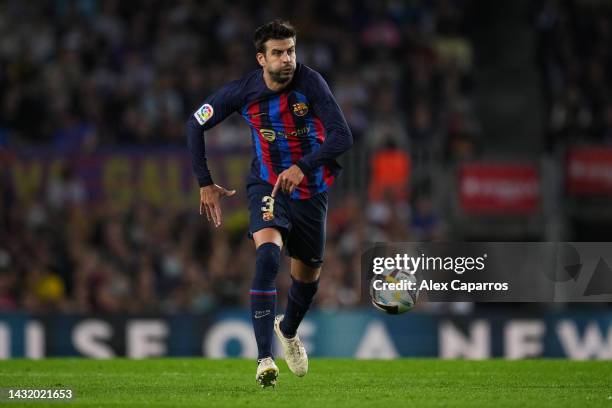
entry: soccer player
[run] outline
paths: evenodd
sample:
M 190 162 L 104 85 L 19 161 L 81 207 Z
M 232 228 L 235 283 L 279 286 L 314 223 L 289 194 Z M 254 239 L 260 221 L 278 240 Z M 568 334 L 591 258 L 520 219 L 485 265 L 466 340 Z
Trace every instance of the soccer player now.
M 273 330 L 279 339 L 289 368 L 296 376 L 304 376 L 308 369 L 307 354 L 297 334 L 297 330 L 317 291 L 324 251 L 328 190 L 341 168 L 335 159 L 352 146 L 352 136 L 342 113 L 324 79 L 315 70 L 296 62 L 296 30 L 287 22 L 275 20 L 258 28 L 254 34 L 257 61 L 261 67 L 238 80 L 229 83 L 208 97 L 186 124 L 186 133 L 194 169 L 200 188 L 200 212 L 218 228 L 222 221 L 220 198 L 233 196 L 235 192 L 214 184 L 207 165 L 203 132 L 215 126 L 234 112 L 239 112 L 250 127 L 254 155 L 247 187 L 250 215 L 249 235 L 253 238 L 256 249 L 255 272 L 250 292 L 252 321 L 258 348 L 258 365 L 255 379 L 262 387 L 275 386 L 278 372 L 272 353 Z M 276 289 L 275 282 L 283 245 L 291 258 L 291 285 L 284 315 L 275 316 Z

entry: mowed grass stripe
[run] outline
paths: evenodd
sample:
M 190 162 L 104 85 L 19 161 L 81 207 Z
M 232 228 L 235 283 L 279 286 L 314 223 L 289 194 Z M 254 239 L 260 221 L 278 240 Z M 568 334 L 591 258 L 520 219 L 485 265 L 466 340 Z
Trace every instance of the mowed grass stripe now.
M 232 359 L 222 360 L 164 358 L 141 360 L 114 359 L 110 360 L 63 359 L 27 360 L 6 360 L 0 362 L 0 388 L 72 388 L 77 397 L 69 406 L 114 406 L 121 407 L 152 406 L 184 406 L 231 407 L 242 406 L 259 407 L 283 405 L 290 407 L 305 407 L 330 406 L 351 408 L 412 406 L 425 407 L 464 407 L 485 406 L 508 407 L 553 407 L 599 406 L 612 408 L 612 362 L 549 360 L 506 361 L 502 360 L 468 361 L 454 361 L 430 359 L 408 359 L 385 361 L 311 359 L 309 374 L 303 378 L 292 376 L 283 360 L 278 361 L 281 372 L 277 388 L 262 390 L 255 385 L 255 363 L 251 360 Z M 33 402 L 27 406 L 51 406 L 58 407 L 58 403 Z M 12 402 L 10 406 L 23 406 Z

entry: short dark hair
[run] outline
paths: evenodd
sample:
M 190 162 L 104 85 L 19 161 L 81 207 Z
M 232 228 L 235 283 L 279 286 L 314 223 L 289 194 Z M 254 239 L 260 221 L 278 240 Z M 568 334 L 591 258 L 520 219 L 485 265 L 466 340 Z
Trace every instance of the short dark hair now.
M 294 27 L 287 21 L 277 19 L 267 23 L 257 28 L 254 33 L 253 41 L 257 52 L 265 53 L 265 44 L 267 40 L 274 39 L 279 40 L 296 37 L 297 33 Z

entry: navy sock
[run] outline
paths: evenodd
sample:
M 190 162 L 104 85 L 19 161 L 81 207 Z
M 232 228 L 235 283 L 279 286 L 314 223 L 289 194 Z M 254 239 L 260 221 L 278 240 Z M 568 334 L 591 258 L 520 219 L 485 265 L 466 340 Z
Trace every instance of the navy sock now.
M 257 248 L 256 253 L 256 269 L 250 292 L 251 306 L 251 314 L 254 331 L 258 349 L 258 359 L 268 357 L 272 357 L 272 347 L 273 329 L 275 314 L 276 291 L 275 280 L 278 272 L 280 260 L 280 247 L 273 243 L 264 243 Z
M 316 293 L 318 288 L 319 280 L 307 283 L 299 281 L 292 277 L 292 284 L 289 291 L 286 311 L 280 326 L 282 332 L 286 337 L 290 338 L 296 335 L 298 327 L 309 308 Z

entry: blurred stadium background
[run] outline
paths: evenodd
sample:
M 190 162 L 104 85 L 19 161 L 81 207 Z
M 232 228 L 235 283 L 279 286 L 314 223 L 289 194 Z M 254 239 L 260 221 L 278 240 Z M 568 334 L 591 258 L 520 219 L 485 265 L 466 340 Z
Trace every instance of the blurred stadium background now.
M 612 359 L 612 310 L 609 305 L 547 304 L 422 304 L 416 311 L 392 319 L 374 311 L 360 295 L 360 256 L 367 242 L 400 241 L 607 241 L 612 228 L 612 7 L 609 1 L 346 1 L 136 1 L 66 0 L 31 2 L 3 0 L 0 11 L 0 358 L 83 355 L 92 357 L 173 355 L 252 356 L 256 353 L 247 310 L 254 251 L 246 232 L 248 222 L 244 182 L 251 154 L 246 127 L 236 115 L 206 135 L 215 181 L 241 194 L 223 203 L 224 227 L 215 231 L 198 214 L 198 196 L 182 132 L 185 120 L 212 90 L 256 67 L 251 37 L 255 27 L 272 18 L 288 18 L 298 29 L 298 59 L 320 71 L 328 81 L 356 137 L 353 150 L 342 159 L 345 172 L 332 191 L 325 264 L 315 308 L 302 329 L 314 356 L 377 357 L 415 356 L 484 358 L 498 356 L 513 358 L 545 356 Z M 282 309 L 290 273 L 285 259 L 278 282 Z

